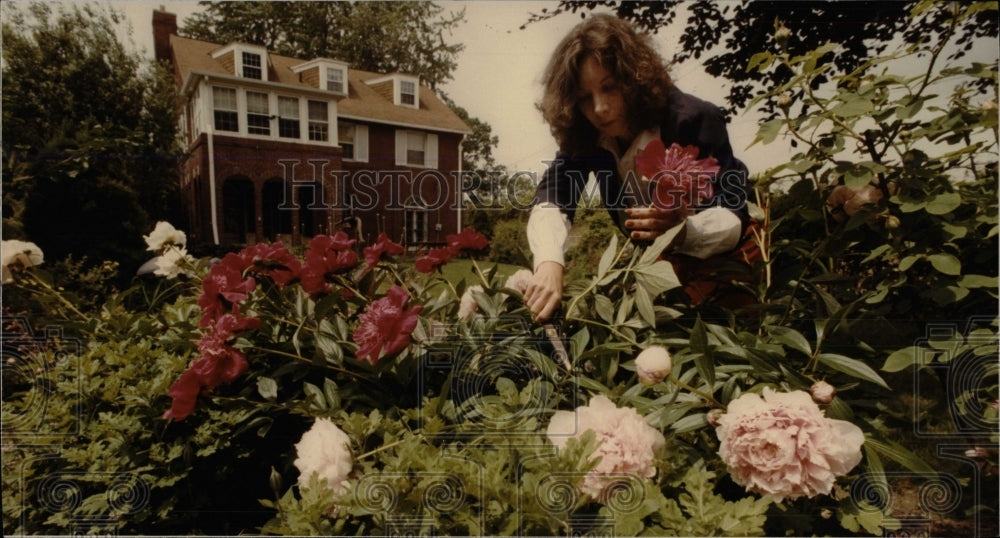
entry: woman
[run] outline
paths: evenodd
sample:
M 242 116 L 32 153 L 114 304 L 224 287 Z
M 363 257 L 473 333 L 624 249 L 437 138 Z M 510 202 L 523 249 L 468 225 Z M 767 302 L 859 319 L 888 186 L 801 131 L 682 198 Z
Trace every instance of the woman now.
M 750 221 L 746 206 L 746 166 L 733 156 L 721 109 L 677 89 L 647 35 L 638 34 L 630 24 L 611 15 L 597 14 L 576 26 L 557 46 L 543 77 L 544 93 L 539 107 L 561 149 L 541 180 L 526 230 L 536 270 L 525 294 L 526 302 L 537 321 L 546 321 L 559 306 L 563 292 L 564 250 L 574 211 L 590 174 L 594 174 L 603 202 L 619 228 L 635 242 L 649 242 L 680 222 L 686 223 L 669 249 L 676 268 L 695 304 L 713 291 L 693 282 L 700 277 L 683 274 L 685 265 L 695 272 L 718 257 L 732 259 L 740 246 L 752 243 L 745 238 Z M 712 197 L 700 201 L 693 211 L 662 211 L 649 203 L 649 186 L 635 171 L 635 157 L 656 137 L 667 147 L 674 143 L 698 148 L 698 159 L 715 158 L 720 169 L 712 179 Z

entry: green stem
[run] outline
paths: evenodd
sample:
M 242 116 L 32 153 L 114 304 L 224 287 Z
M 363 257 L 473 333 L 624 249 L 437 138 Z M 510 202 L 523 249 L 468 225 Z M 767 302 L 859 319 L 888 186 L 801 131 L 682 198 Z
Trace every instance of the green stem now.
M 28 271 L 34 281 L 36 282 L 62 303 L 74 313 L 81 318 L 81 320 L 85 321 L 89 318 L 79 310 L 73 304 L 54 288 L 33 273 Z
M 595 320 L 572 316 L 564 318 L 568 321 L 577 321 L 586 324 L 598 326 L 606 329 L 610 331 L 620 338 L 636 347 L 641 349 L 642 347 L 637 341 L 614 328 L 615 327 Z
M 391 443 L 372 450 L 356 457 L 354 461 L 359 461 L 383 451 L 387 450 L 405 442 L 405 439 L 401 439 Z
M 671 383 L 675 384 L 678 388 L 686 390 L 697 395 L 713 405 L 719 408 L 725 409 L 726 407 L 719 402 L 711 395 L 697 389 L 677 379 L 672 375 L 667 378 Z

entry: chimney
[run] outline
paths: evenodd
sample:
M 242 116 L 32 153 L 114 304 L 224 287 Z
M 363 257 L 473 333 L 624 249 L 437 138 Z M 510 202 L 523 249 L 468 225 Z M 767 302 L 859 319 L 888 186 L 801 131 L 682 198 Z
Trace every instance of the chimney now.
M 152 23 L 154 39 L 154 43 L 155 57 L 157 61 L 167 60 L 171 61 L 170 35 L 177 35 L 177 19 L 176 15 L 165 11 L 165 7 L 161 5 L 159 9 L 153 11 Z

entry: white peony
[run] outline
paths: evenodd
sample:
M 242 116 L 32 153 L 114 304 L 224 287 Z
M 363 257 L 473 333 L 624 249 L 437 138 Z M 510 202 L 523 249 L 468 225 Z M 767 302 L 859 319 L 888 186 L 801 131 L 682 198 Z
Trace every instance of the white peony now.
M 642 351 L 637 357 L 635 361 L 636 371 L 640 381 L 643 385 L 650 386 L 660 382 L 668 376 L 672 370 L 672 358 L 669 352 L 666 348 L 659 346 L 652 346 Z
M 0 264 L 2 264 L 2 283 L 9 283 L 13 281 L 13 273 L 12 269 L 18 266 L 25 268 L 41 264 L 44 260 L 43 252 L 37 245 L 31 242 L 16 240 L 4 240 L 0 245 Z
M 194 262 L 194 258 L 188 254 L 185 248 L 168 247 L 166 251 L 154 260 L 156 268 L 153 272 L 156 275 L 171 279 L 183 274 L 190 277 L 195 274 L 189 268 Z
M 144 235 L 143 238 L 148 246 L 147 250 L 157 252 L 162 250 L 166 247 L 172 245 L 182 248 L 186 247 L 186 236 L 184 232 L 176 229 L 169 223 L 164 221 L 157 222 L 153 231 L 148 235 Z
M 623 474 L 632 475 L 642 478 L 651 478 L 656 475 L 655 454 L 665 446 L 665 439 L 662 433 L 647 424 L 641 415 L 632 408 L 619 408 L 604 395 L 595 395 L 588 405 L 579 407 L 574 411 L 557 411 L 552 418 L 546 432 L 550 441 L 559 448 L 564 448 L 569 438 L 579 438 L 588 430 L 594 431 L 599 444 L 592 457 L 600 457 L 600 463 L 585 476 L 580 485 L 580 491 L 600 501 L 605 487 Z
M 312 474 L 317 474 L 319 479 L 326 479 L 327 488 L 333 489 L 338 496 L 346 493 L 349 488 L 347 479 L 353 469 L 353 459 L 350 452 L 350 439 L 339 427 L 327 418 L 317 418 L 311 429 L 304 433 L 300 441 L 295 446 L 298 455 L 293 465 L 300 471 L 299 482 L 300 487 L 307 487 Z

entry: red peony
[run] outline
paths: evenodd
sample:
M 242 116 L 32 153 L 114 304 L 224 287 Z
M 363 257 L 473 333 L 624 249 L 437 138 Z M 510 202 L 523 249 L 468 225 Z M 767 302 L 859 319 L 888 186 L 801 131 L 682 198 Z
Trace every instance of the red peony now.
M 357 255 L 352 249 L 355 240 L 349 238 L 345 232 L 339 230 L 334 236 L 320 235 L 314 237 L 310 242 L 309 250 L 305 253 L 305 263 L 301 272 L 301 283 L 304 290 L 312 296 L 328 293 L 331 289 L 326 280 L 327 276 L 349 270 L 357 265 L 358 261 Z
M 268 276 L 279 286 L 284 286 L 298 278 L 302 267 L 301 262 L 280 242 L 270 244 L 260 243 L 246 248 L 237 255 L 245 261 L 252 272 Z
M 473 250 L 477 251 L 485 248 L 489 245 L 489 241 L 485 236 L 471 228 L 465 228 L 458 234 L 450 234 L 446 236 L 449 247 L 455 254 L 463 250 Z
M 674 142 L 668 149 L 659 138 L 648 143 L 642 152 L 635 157 L 636 170 L 656 185 L 653 194 L 653 206 L 665 213 L 686 210 L 695 205 L 701 200 L 712 196 L 713 190 L 710 179 L 717 174 L 720 168 L 716 159 L 710 156 L 704 159 L 698 159 L 699 149 L 694 146 L 682 147 Z
M 205 328 L 210 326 L 223 315 L 234 311 L 237 304 L 243 302 L 251 291 L 255 289 L 256 283 L 253 278 L 243 278 L 243 271 L 248 267 L 237 255 L 229 254 L 221 261 L 212 267 L 202 284 L 202 292 L 196 302 L 202 310 L 202 317 L 198 326 Z
M 373 268 L 380 261 L 383 254 L 396 255 L 401 254 L 405 251 L 401 245 L 390 240 L 386 234 L 382 231 L 379 235 L 374 245 L 363 248 L 363 255 L 368 269 Z
M 456 252 L 448 247 L 431 249 L 426 255 L 421 257 L 416 260 L 415 265 L 417 271 L 423 273 L 431 273 L 440 266 L 450 261 Z
M 372 302 L 364 313 L 359 316 L 360 322 L 352 337 L 360 346 L 357 352 L 357 359 L 367 359 L 373 366 L 378 360 L 381 353 L 388 357 L 401 351 L 410 343 L 410 334 L 416 326 L 422 306 L 417 306 L 404 310 L 408 297 L 407 293 L 399 286 L 393 286 L 383 298 Z
M 181 377 L 170 386 L 169 394 L 173 399 L 171 408 L 163 414 L 163 419 L 183 420 L 193 412 L 196 406 L 198 396 L 201 390 L 201 385 L 197 375 L 194 371 L 190 369 L 182 373 Z

